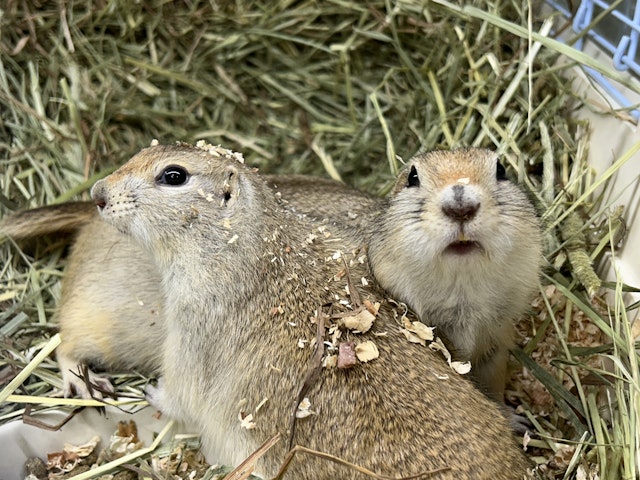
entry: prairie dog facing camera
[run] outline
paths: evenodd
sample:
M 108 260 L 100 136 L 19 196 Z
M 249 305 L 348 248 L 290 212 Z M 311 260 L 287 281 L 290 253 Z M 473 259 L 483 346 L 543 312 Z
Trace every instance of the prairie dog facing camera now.
M 371 233 L 369 257 L 372 270 L 378 282 L 394 296 L 412 307 L 424 323 L 434 326 L 459 360 L 471 360 L 473 377 L 489 396 L 502 402 L 505 383 L 508 352 L 514 341 L 514 320 L 525 312 L 537 284 L 542 255 L 539 223 L 533 207 L 523 192 L 507 178 L 495 152 L 483 149 L 466 148 L 450 151 L 435 151 L 417 155 L 405 166 L 396 183 L 388 202 Z
M 338 317 L 328 316 L 324 329 L 318 327 L 317 310 L 328 303 L 339 312 L 353 308 L 354 298 L 345 292 L 344 265 L 337 251 L 350 252 L 356 248 L 348 241 L 338 242 L 338 236 L 310 238 L 313 229 L 285 208 L 259 174 L 237 162 L 233 154 L 218 147 L 213 153 L 182 145 L 144 149 L 120 169 L 94 185 L 92 195 L 104 220 L 148 249 L 162 277 L 167 329 L 162 366 L 162 385 L 152 396 L 166 414 L 201 426 L 205 448 L 211 459 L 236 465 L 277 432 L 296 443 L 364 466 L 381 474 L 405 476 L 442 468 L 439 479 L 510 479 L 525 476 L 527 464 L 520 449 L 511 443 L 509 426 L 494 403 L 482 395 L 466 379 L 452 374 L 443 359 L 426 347 L 409 343 L 399 329 L 392 307 L 369 273 L 366 261 L 349 263 L 348 276 L 370 280 L 354 284 L 361 298 L 381 302 L 372 330 L 365 333 L 342 332 L 346 340 L 376 342 L 380 357 L 347 369 L 323 368 L 306 393 L 314 414 L 297 420 L 295 434 L 291 430 L 291 416 L 298 402 L 297 394 L 304 381 L 312 350 L 298 347 L 300 339 L 312 339 L 338 325 Z M 362 478 L 355 471 L 311 456 L 291 463 L 287 478 Z M 275 474 L 286 451 L 286 442 L 280 442 L 259 460 L 258 471 L 267 477 Z M 248 411 L 254 418 L 247 422 Z

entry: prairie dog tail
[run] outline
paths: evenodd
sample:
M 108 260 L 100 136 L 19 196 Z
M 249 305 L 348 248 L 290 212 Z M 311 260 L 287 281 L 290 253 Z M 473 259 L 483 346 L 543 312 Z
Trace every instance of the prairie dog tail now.
M 95 205 L 91 202 L 71 202 L 54 205 L 45 206 L 16 213 L 5 218 L 0 221 L 0 237 L 10 237 L 16 240 L 29 239 L 52 234 L 71 234 L 87 223 L 97 214 Z

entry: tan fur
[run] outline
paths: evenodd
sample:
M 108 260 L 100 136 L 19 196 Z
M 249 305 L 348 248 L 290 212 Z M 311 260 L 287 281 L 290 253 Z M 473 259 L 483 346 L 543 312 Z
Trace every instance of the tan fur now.
M 373 272 L 382 287 L 417 311 L 423 322 L 437 327 L 437 333 L 445 338 L 458 359 L 472 361 L 472 374 L 489 395 L 498 400 L 502 399 L 505 382 L 508 350 L 513 344 L 514 320 L 524 313 L 537 283 L 541 258 L 540 231 L 534 209 L 523 193 L 512 182 L 496 179 L 496 153 L 476 148 L 450 151 L 437 151 L 419 155 L 412 159 L 400 175 L 388 204 L 371 230 L 370 259 Z M 467 220 L 455 220 L 443 213 L 446 202 L 454 204 L 452 188 L 455 184 L 464 191 L 466 202 L 479 202 L 474 218 Z M 452 253 L 447 247 L 460 238 L 461 232 L 469 242 L 476 242 L 478 247 L 463 254 Z M 414 166 L 421 185 L 408 187 L 408 176 Z
M 500 265 L 497 260 L 488 262 L 498 278 L 505 277 L 506 284 L 495 284 L 496 279 L 484 276 L 485 285 L 475 287 L 472 263 L 468 265 L 439 264 L 430 256 L 420 255 L 420 240 L 405 241 L 403 229 L 408 227 L 414 205 L 422 201 L 420 195 L 406 196 L 407 173 L 411 164 L 400 175 L 392 194 L 391 207 L 383 200 L 349 188 L 335 181 L 304 176 L 266 176 L 269 185 L 275 188 L 286 207 L 305 221 L 327 225 L 344 237 L 359 243 L 369 235 L 373 236 L 374 269 L 387 289 L 421 313 L 425 323 L 439 325 L 438 334 L 444 336 L 460 360 L 473 359 L 473 376 L 485 390 L 497 400 L 502 396 L 508 348 L 512 342 L 511 321 L 526 308 L 526 294 L 535 284 L 539 255 L 538 235 L 532 210 L 525 198 L 508 183 L 504 183 L 503 194 L 512 197 L 513 206 L 525 205 L 520 229 L 503 232 L 504 240 L 528 237 L 521 247 L 529 253 L 521 258 L 512 256 L 513 265 Z M 110 370 L 133 369 L 148 374 L 158 370 L 160 354 L 157 346 L 165 334 L 159 278 L 147 253 L 97 218 L 93 202 L 77 202 L 30 210 L 14 215 L 0 224 L 0 231 L 17 239 L 79 229 L 64 280 L 62 297 L 56 315 L 64 342 L 57 352 L 67 397 L 75 392 L 84 397 L 91 396 L 85 384 L 76 374 L 78 363 L 87 363 Z M 435 152 L 415 158 L 426 192 L 434 192 L 462 178 L 479 185 L 495 183 L 493 154 L 483 150 L 460 150 L 452 152 Z M 431 205 L 421 215 L 422 220 L 432 231 L 449 228 L 438 209 Z M 411 267 L 423 271 L 414 277 L 402 275 L 409 270 L 394 260 L 399 254 L 394 250 L 401 250 L 401 256 Z M 515 290 L 519 293 L 507 314 L 498 315 L 497 310 Z M 91 379 L 107 390 L 110 385 L 106 380 L 90 372 Z M 448 291 L 447 278 L 460 278 L 456 290 Z M 457 307 L 466 321 L 454 323 L 451 316 Z M 417 229 L 417 235 L 429 241 L 433 234 L 427 229 Z M 510 282 L 515 268 L 521 273 L 521 284 Z M 438 265 L 444 271 L 437 276 L 428 274 Z M 493 301 L 496 312 L 482 313 Z M 469 292 L 479 293 L 474 299 Z
M 337 181 L 304 175 L 288 175 L 272 176 L 268 175 L 264 177 L 269 185 L 279 193 L 282 200 L 289 209 L 306 221 L 325 224 L 357 241 L 363 241 L 365 233 L 369 231 L 372 221 L 378 216 L 385 205 L 382 199 L 349 187 Z
M 99 219 L 93 206 L 94 218 L 81 230 L 74 244 L 65 273 L 62 294 L 53 320 L 59 323 L 62 341 L 56 352 L 63 378 L 65 396 L 71 396 L 74 392 L 86 398 L 91 395 L 85 384 L 74 372 L 78 371 L 77 365 L 83 363 L 114 371 L 125 370 L 137 370 L 146 374 L 157 372 L 162 355 L 160 346 L 166 334 L 163 310 L 164 302 L 160 292 L 160 276 L 146 253 L 136 244 Z M 90 372 L 90 380 L 103 389 L 111 390 L 109 381 Z
M 113 391 L 109 379 L 88 370 L 89 379 L 98 389 L 91 390 L 81 376 L 82 366 L 87 365 L 108 371 L 135 370 L 147 375 L 157 373 L 162 355 L 159 346 L 166 335 L 160 277 L 148 253 L 136 243 L 99 219 L 94 202 L 84 202 L 74 202 L 31 209 L 10 216 L 0 221 L 0 233 L 16 240 L 30 239 L 45 235 L 60 234 L 76 234 L 65 273 L 61 298 L 57 306 L 53 321 L 59 325 L 62 342 L 56 353 L 63 379 L 64 396 L 103 397 L 99 390 Z M 265 176 L 269 183 L 280 193 L 293 212 L 298 213 L 295 206 L 301 205 L 300 218 L 309 222 L 326 223 L 325 213 L 335 209 L 337 201 L 344 212 L 344 216 L 333 214 L 336 224 L 345 234 L 360 235 L 378 199 L 353 191 L 353 198 L 348 204 L 345 200 L 352 191 L 345 186 L 330 180 L 293 175 L 289 176 Z M 310 189 L 318 189 L 310 196 L 305 192 Z M 311 206 L 318 212 L 308 213 Z
M 53 234 L 76 233 L 65 274 L 61 298 L 57 306 L 53 321 L 59 325 L 62 342 L 56 353 L 63 379 L 64 396 L 102 397 L 100 390 L 113 391 L 109 379 L 88 370 L 89 381 L 99 388 L 91 390 L 80 376 L 83 364 L 109 371 L 132 370 L 148 375 L 157 373 L 162 355 L 159 346 L 166 335 L 160 277 L 147 251 L 112 227 L 100 220 L 94 202 L 69 203 L 37 208 L 14 214 L 0 222 L 0 233 L 18 240 Z M 299 175 L 265 176 L 269 184 L 278 192 L 282 202 L 303 221 L 332 226 L 351 238 L 360 238 L 381 200 L 351 189 L 335 181 Z
M 54 315 L 54 322 L 59 324 L 62 341 L 56 352 L 63 380 L 63 390 L 66 397 L 76 394 L 85 398 L 91 397 L 92 393 L 80 376 L 82 363 L 114 371 L 123 370 L 137 370 L 148 375 L 158 371 L 162 355 L 159 347 L 165 336 L 163 302 L 160 293 L 160 277 L 148 256 L 139 246 L 100 220 L 93 202 L 73 202 L 33 209 L 10 216 L 0 223 L 0 233 L 17 240 L 33 238 L 44 235 L 66 233 L 77 233 L 65 272 L 61 297 Z M 93 391 L 93 396 L 103 397 L 99 390 L 113 391 L 109 379 L 88 370 L 89 380 L 99 389 Z
M 319 305 L 331 303 L 338 312 L 343 308 L 338 300 L 347 300 L 344 279 L 334 279 L 343 268 L 342 262 L 332 258 L 336 248 L 348 253 L 355 245 L 319 236 L 311 243 L 308 236 L 318 230 L 286 211 L 259 176 L 220 151 L 217 157 L 185 146 L 153 147 L 142 151 L 123 168 L 95 185 L 92 192 L 107 222 L 146 245 L 157 262 L 167 300 L 167 332 L 162 369 L 163 384 L 154 397 L 167 414 L 201 424 L 210 459 L 236 464 L 272 435 L 280 431 L 286 438 L 290 430 L 290 420 L 312 351 L 297 347 L 298 338 L 314 339 L 316 327 L 308 320 Z M 348 370 L 325 369 L 307 394 L 317 414 L 298 421 L 294 442 L 356 462 L 386 475 L 402 476 L 444 467 L 452 469 L 437 478 L 464 479 L 521 479 L 527 467 L 523 456 L 511 442 L 509 428 L 496 407 L 463 378 L 452 373 L 441 358 L 423 346 L 410 344 L 400 332 L 391 306 L 374 282 L 365 263 L 354 262 L 350 267 L 352 278 L 368 277 L 370 286 L 358 288 L 362 297 L 383 303 L 372 332 L 359 336 L 344 331 L 344 339 L 376 341 L 381 357 Z M 322 460 L 307 457 L 294 460 L 287 478 L 363 478 L 350 471 Z M 179 186 L 158 185 L 156 180 L 166 167 L 177 165 L 191 173 L 188 182 Z M 282 441 L 259 464 L 260 473 L 273 476 L 287 447 Z M 241 429 L 238 412 L 250 412 L 266 398 L 267 402 L 255 415 L 256 429 Z M 283 314 L 273 314 L 276 305 L 284 308 Z
M 71 202 L 36 208 L 14 214 L 0 222 L 0 233 L 16 240 L 31 238 L 54 233 L 74 233 L 95 217 L 95 208 L 91 202 Z

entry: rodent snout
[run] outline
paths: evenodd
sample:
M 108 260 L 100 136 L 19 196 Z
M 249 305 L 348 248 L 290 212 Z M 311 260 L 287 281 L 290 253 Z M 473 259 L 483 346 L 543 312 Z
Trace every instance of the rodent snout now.
M 99 210 L 103 210 L 106 207 L 107 203 L 106 195 L 103 181 L 101 180 L 94 184 L 91 190 L 91 196 L 93 200 L 95 205 L 97 206 Z
M 446 216 L 457 222 L 465 222 L 474 218 L 480 207 L 480 201 L 476 193 L 471 188 L 460 185 L 454 185 L 446 188 L 443 194 L 441 202 L 441 210 Z

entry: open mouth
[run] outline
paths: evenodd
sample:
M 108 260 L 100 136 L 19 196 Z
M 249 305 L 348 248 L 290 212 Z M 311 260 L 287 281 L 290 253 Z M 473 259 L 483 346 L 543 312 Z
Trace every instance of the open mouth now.
M 483 250 L 481 244 L 476 241 L 471 240 L 465 235 L 460 233 L 457 240 L 448 245 L 445 249 L 445 253 L 449 253 L 459 255 L 464 255 L 469 254 L 475 252 L 482 252 Z
M 462 255 L 469 254 L 473 252 L 482 252 L 482 247 L 478 242 L 470 241 L 456 241 L 447 246 L 445 250 L 446 253 L 450 253 L 458 255 Z

